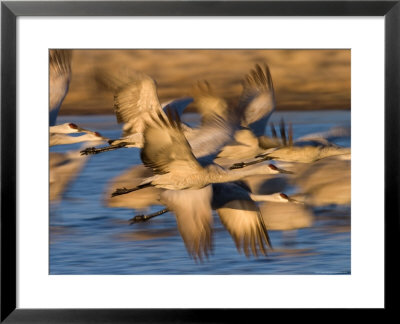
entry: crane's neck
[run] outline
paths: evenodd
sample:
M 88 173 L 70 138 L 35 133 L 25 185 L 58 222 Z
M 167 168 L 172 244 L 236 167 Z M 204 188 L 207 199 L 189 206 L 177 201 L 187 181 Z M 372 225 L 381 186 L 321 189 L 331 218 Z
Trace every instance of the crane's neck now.
M 261 165 L 257 166 L 244 168 L 240 169 L 227 170 L 222 168 L 211 165 L 207 170 L 206 174 L 209 181 L 209 183 L 220 183 L 237 181 L 242 179 L 248 176 L 257 175 L 263 175 L 267 174 L 265 166 Z
M 351 149 L 350 148 L 334 147 L 325 147 L 327 148 L 323 148 L 320 152 L 319 158 L 321 159 L 322 158 L 339 155 L 348 155 L 351 153 Z
M 51 134 L 50 137 L 50 146 L 65 144 L 70 144 L 84 142 L 89 141 L 93 141 L 96 139 L 90 134 L 86 134 L 79 136 L 72 136 L 65 134 Z
M 282 202 L 282 199 L 280 199 L 279 194 L 263 195 L 259 195 L 251 193 L 249 194 L 252 200 L 255 201 L 273 202 Z

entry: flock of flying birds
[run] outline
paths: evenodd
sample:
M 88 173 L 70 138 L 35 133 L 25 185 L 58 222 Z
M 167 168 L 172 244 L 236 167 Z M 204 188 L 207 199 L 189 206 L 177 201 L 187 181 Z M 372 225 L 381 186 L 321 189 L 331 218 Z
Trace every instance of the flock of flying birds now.
M 291 209 L 288 228 L 279 228 L 269 216 L 286 217 L 284 206 L 299 208 L 304 212 L 308 206 L 350 203 L 350 149 L 333 144 L 331 139 L 350 136 L 349 129 L 338 127 L 324 133 L 309 135 L 294 141 L 292 128 L 281 123 L 278 136 L 275 126 L 271 125 L 272 136 L 265 136 L 268 121 L 276 106 L 274 88 L 271 73 L 267 64 L 257 65 L 243 78 L 243 88 L 238 104 L 233 108 L 223 99 L 217 96 L 207 81 L 197 82 L 191 98 L 181 98 L 161 105 L 159 100 L 155 81 L 146 74 L 124 70 L 111 72 L 98 70 L 94 77 L 97 82 L 114 93 L 114 108 L 118 124 L 123 122 L 123 133 L 121 138 L 112 140 L 102 136 L 97 132 L 81 128 L 73 123 L 55 125 L 58 112 L 67 93 L 71 75 L 71 50 L 50 50 L 50 146 L 82 142 L 83 146 L 77 151 L 65 153 L 50 153 L 50 199 L 56 199 L 68 181 L 65 174 L 80 170 L 87 156 L 124 148 L 140 148 L 141 165 L 136 165 L 111 183 L 107 200 L 109 206 L 140 209 L 155 205 L 165 206 L 156 213 L 132 217 L 131 223 L 144 222 L 167 212 L 175 214 L 179 232 L 191 257 L 201 260 L 209 255 L 213 248 L 213 209 L 217 213 L 222 223 L 233 239 L 239 252 L 243 251 L 247 255 L 266 255 L 271 246 L 268 230 L 297 228 L 310 223 L 309 214 L 304 224 L 303 218 Z M 192 103 L 202 118 L 198 126 L 192 127 L 182 121 L 181 117 L 186 107 Z M 289 182 L 300 189 L 299 193 L 289 196 L 282 192 Z M 71 137 L 72 133 L 82 133 Z M 275 204 L 276 210 L 269 208 Z

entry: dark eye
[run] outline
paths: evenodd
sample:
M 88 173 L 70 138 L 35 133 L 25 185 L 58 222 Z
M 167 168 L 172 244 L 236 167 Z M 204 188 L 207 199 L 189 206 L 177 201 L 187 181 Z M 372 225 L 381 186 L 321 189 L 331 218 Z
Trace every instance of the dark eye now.
M 283 193 L 280 193 L 280 196 L 283 198 L 288 200 L 289 199 L 287 195 Z
M 278 170 L 276 166 L 272 164 L 269 164 L 269 167 L 273 170 Z
M 69 123 L 69 127 L 73 129 L 77 129 L 79 127 L 77 125 L 73 123 Z

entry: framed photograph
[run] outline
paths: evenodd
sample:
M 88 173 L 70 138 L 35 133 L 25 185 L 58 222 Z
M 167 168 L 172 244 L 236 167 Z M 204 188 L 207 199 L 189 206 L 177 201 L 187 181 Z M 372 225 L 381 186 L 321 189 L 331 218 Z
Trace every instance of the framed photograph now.
M 233 320 L 239 312 L 256 317 L 271 309 L 359 308 L 392 309 L 395 302 L 388 297 L 398 281 L 391 264 L 395 236 L 399 234 L 398 218 L 400 5 L 398 1 L 134 1 L 119 2 L 7 1 L 2 2 L 1 186 L 1 320 L 6 323 L 35 322 L 74 323 L 99 322 L 224 322 Z

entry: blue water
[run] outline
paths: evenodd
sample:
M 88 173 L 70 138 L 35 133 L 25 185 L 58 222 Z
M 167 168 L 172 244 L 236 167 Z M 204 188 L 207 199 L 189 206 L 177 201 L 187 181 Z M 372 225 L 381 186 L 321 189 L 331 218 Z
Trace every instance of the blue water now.
M 109 181 L 135 164 L 140 163 L 139 149 L 131 148 L 108 152 L 91 157 L 77 178 L 69 184 L 61 200 L 50 205 L 50 242 L 49 253 L 50 259 L 49 274 L 239 274 L 349 274 L 351 270 L 350 221 L 350 207 L 341 207 L 331 206 L 315 209 L 315 220 L 312 227 L 289 232 L 269 231 L 274 250 L 265 257 L 248 258 L 237 252 L 234 242 L 220 222 L 218 217 L 214 214 L 214 245 L 213 254 L 202 263 L 197 263 L 188 256 L 182 240 L 177 230 L 174 216 L 169 213 L 153 219 L 149 222 L 129 225 L 128 220 L 134 216 L 135 210 L 120 208 L 108 208 L 103 202 L 104 197 Z M 292 122 L 295 138 L 311 133 L 325 131 L 335 126 L 350 126 L 350 111 L 313 112 L 275 112 L 271 120 L 277 126 L 282 117 L 288 122 Z M 95 130 L 110 138 L 120 137 L 122 127 L 116 124 L 115 116 L 60 116 L 57 123 L 74 122 L 82 127 Z M 81 144 L 51 147 L 50 152 L 61 152 L 80 148 Z M 345 146 L 350 146 L 349 139 L 336 143 Z M 158 211 L 161 206 L 151 207 L 150 212 Z

